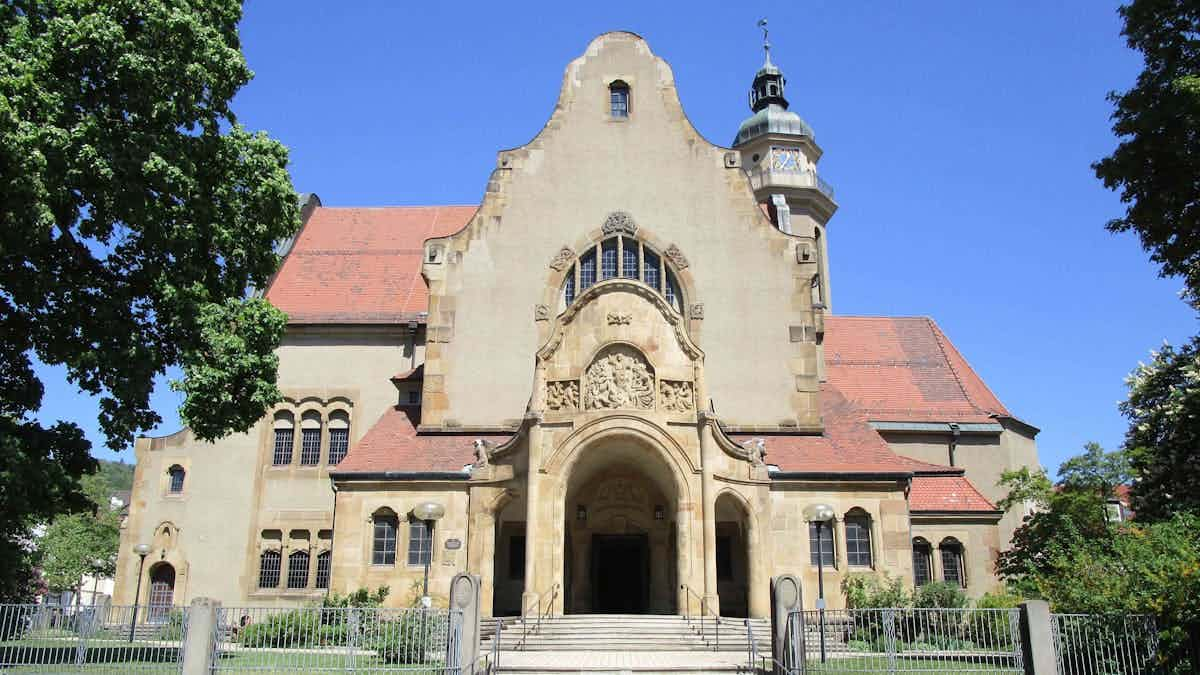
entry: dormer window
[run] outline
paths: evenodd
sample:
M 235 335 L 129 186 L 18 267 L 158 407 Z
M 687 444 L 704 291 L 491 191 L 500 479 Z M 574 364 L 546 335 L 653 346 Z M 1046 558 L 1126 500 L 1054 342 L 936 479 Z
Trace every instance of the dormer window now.
M 630 90 L 629 85 L 622 81 L 618 80 L 609 85 L 610 93 L 610 114 L 613 119 L 624 119 L 629 117 L 630 109 Z

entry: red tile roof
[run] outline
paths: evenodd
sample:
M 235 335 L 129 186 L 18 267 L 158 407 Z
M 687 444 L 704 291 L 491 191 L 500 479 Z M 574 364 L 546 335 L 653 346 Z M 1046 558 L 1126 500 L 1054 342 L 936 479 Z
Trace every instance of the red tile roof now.
M 917 475 L 913 477 L 909 500 L 911 512 L 994 512 L 998 509 L 976 489 L 970 481 L 963 476 L 948 475 L 932 476 Z
M 510 439 L 509 435 L 451 434 L 417 434 L 413 420 L 419 420 L 419 408 L 414 406 L 397 406 L 386 411 L 364 437 L 354 444 L 344 459 L 338 464 L 334 473 L 385 473 L 460 472 L 464 466 L 475 462 L 473 441 L 483 439 L 497 445 Z
M 424 241 L 429 238 L 448 235 L 463 228 L 478 207 L 472 206 L 359 208 L 317 207 L 312 212 L 267 290 L 266 299 L 288 314 L 290 323 L 387 323 L 413 320 L 428 309 L 428 290 L 420 274 Z
M 1008 412 L 930 318 L 828 316 L 826 320 L 824 347 L 828 381 L 835 385 L 873 421 L 984 423 L 993 422 L 995 416 L 1009 416 Z

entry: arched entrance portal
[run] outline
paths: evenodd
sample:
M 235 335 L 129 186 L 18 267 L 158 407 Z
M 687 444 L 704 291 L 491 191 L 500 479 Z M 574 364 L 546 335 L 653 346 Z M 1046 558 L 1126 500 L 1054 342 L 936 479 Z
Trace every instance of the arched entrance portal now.
M 674 613 L 676 602 L 678 545 L 677 540 L 677 496 L 670 470 L 657 454 L 636 443 L 617 439 L 605 440 L 585 448 L 571 470 L 565 495 L 564 560 L 563 576 L 564 606 L 566 613 L 618 613 L 623 614 Z
M 152 567 L 150 574 L 150 582 L 148 594 L 148 601 L 147 622 L 158 623 L 167 621 L 173 605 L 173 596 L 175 581 L 175 569 L 170 563 L 161 562 Z

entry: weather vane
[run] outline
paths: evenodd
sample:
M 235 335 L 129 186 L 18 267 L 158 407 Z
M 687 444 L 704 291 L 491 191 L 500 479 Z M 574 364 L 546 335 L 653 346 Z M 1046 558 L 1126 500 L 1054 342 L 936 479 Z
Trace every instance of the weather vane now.
M 763 45 L 766 63 L 770 63 L 770 44 L 768 40 L 768 21 L 766 18 L 762 18 L 756 24 L 762 29 L 763 35 Z

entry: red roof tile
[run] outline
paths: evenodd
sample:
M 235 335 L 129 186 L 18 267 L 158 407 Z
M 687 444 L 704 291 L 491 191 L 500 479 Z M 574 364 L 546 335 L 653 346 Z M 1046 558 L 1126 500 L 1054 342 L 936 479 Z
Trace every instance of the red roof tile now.
M 312 213 L 266 292 L 266 299 L 288 314 L 291 323 L 385 323 L 414 320 L 417 314 L 427 311 L 428 290 L 420 274 L 424 241 L 429 238 L 448 235 L 463 228 L 478 207 L 472 206 L 362 208 L 317 207 Z
M 917 475 L 912 480 L 912 486 L 909 498 L 910 510 L 914 512 L 944 511 L 953 512 L 993 512 L 998 509 L 978 491 L 969 480 L 962 476 L 947 475 L 943 476 L 929 476 Z
M 473 442 L 480 438 L 495 444 L 506 442 L 512 436 L 469 434 L 417 434 L 413 420 L 419 420 L 419 408 L 414 406 L 397 406 L 388 410 L 352 448 L 336 468 L 335 473 L 374 473 L 393 472 L 408 473 L 431 472 L 458 472 L 475 461 Z
M 824 349 L 828 380 L 864 411 L 869 420 L 878 421 L 994 423 L 994 416 L 1009 416 L 1008 412 L 930 318 L 919 318 L 830 316 L 826 318 Z

